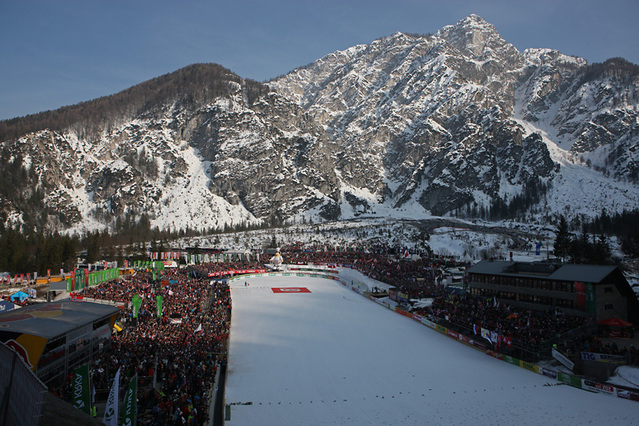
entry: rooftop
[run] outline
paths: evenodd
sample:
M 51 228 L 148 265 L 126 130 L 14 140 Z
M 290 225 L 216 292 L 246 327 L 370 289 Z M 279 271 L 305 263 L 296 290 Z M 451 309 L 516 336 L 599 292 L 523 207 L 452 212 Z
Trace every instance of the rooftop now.
M 501 261 L 495 261 L 485 260 L 469 268 L 469 273 L 536 278 L 542 277 L 556 281 L 580 281 L 596 283 L 603 281 L 609 275 L 617 269 L 617 266 L 604 265 L 565 264 L 547 263 L 532 263 Z
M 60 302 L 42 303 L 27 306 L 0 314 L 0 335 L 5 332 L 22 333 L 43 337 L 49 339 L 66 333 L 70 331 L 100 319 L 114 315 L 119 312 L 119 308 L 114 306 L 87 302 L 59 301 Z

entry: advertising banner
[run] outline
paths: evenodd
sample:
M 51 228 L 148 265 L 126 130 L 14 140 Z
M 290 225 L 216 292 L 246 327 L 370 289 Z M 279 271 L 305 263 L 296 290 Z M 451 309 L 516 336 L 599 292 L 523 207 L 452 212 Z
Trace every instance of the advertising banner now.
M 118 426 L 119 392 L 120 370 L 119 368 L 116 374 L 112 385 L 110 391 L 106 404 L 105 411 L 103 418 L 103 423 L 107 426 Z
M 75 369 L 73 373 L 72 384 L 72 405 L 87 414 L 90 414 L 90 401 L 89 397 L 90 393 L 89 388 L 90 388 L 89 381 L 89 366 L 87 364 Z
M 448 329 L 447 331 L 447 335 L 456 339 L 460 338 L 459 337 L 459 334 L 456 332 L 452 330 Z
M 588 390 L 595 392 L 601 392 L 609 394 L 613 394 L 615 390 L 614 386 L 599 383 L 584 379 L 582 379 L 582 388 Z
M 556 380 L 557 378 L 557 373 L 556 371 L 541 367 L 539 369 L 539 373 L 545 376 Z
M 613 363 L 624 364 L 626 361 L 626 357 L 618 355 L 605 354 L 586 352 L 581 352 L 581 359 L 585 361 L 593 361 L 600 362 Z
M 523 361 L 522 359 L 520 362 L 520 367 L 536 373 L 539 373 L 539 368 L 537 365 Z
M 162 306 L 163 298 L 161 295 L 157 295 L 159 296 L 156 296 L 156 300 L 157 310 L 156 308 L 157 313 L 157 317 L 161 317 L 162 313 Z
M 132 300 L 132 304 L 133 318 L 137 318 L 139 313 L 139 309 L 141 305 L 142 301 L 141 297 L 137 294 L 133 296 Z
M 564 383 L 574 387 L 581 388 L 582 383 L 582 379 L 578 377 L 563 373 L 559 372 L 558 373 L 558 380 Z
M 574 367 L 574 363 L 571 361 L 564 355 L 555 348 L 553 348 L 552 351 L 552 357 L 556 359 L 571 371 L 573 371 Z
M 595 291 L 593 283 L 586 283 L 586 312 L 590 313 L 591 314 L 596 314 L 596 300 Z
M 121 423 L 122 426 L 135 426 L 137 418 L 137 373 L 131 380 L 128 387 L 125 395 L 124 404 Z
M 638 392 L 617 388 L 617 395 L 618 397 L 635 401 L 639 401 L 639 394 Z

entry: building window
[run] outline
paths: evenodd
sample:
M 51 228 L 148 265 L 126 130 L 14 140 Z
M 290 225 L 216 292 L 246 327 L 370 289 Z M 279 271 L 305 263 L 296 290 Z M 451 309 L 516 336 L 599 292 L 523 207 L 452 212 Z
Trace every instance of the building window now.
M 604 289 L 604 293 L 613 293 L 613 287 L 611 286 L 606 286 Z
M 605 304 L 604 306 L 604 310 L 613 310 L 614 308 L 613 304 Z

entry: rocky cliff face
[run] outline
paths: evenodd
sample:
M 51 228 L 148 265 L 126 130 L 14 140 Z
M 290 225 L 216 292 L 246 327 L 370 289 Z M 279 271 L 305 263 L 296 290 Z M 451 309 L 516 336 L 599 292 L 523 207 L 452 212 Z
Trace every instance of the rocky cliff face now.
M 35 178 L 44 198 L 46 226 L 59 229 L 105 226 L 125 213 L 147 213 L 155 225 L 169 229 L 218 227 L 252 221 L 278 222 L 301 216 L 328 219 L 346 218 L 364 214 L 420 216 L 454 214 L 464 208 L 493 205 L 496 200 L 506 202 L 534 191 L 553 191 L 553 182 L 568 182 L 576 167 L 586 169 L 608 180 L 612 192 L 620 180 L 636 189 L 639 165 L 639 135 L 637 131 L 637 66 L 618 59 L 594 65 L 549 49 L 531 49 L 521 53 L 499 35 L 495 28 L 475 14 L 432 35 L 397 34 L 331 54 L 265 85 L 246 81 L 216 65 L 195 65 L 143 84 L 115 97 L 84 106 L 86 120 L 68 121 L 3 141 L 2 161 L 19 159 Z M 23 223 L 26 212 L 8 193 L 0 194 L 5 223 Z M 50 123 L 49 116 L 39 114 L 30 124 Z M 540 202 L 537 196 L 521 208 L 531 210 Z M 75 117 L 65 109 L 51 114 Z M 594 208 L 596 214 L 608 201 L 602 200 Z M 3 126 L 15 132 L 16 124 L 4 122 Z M 119 106 L 105 111 L 105 103 Z
M 437 215 L 448 213 L 469 203 L 498 196 L 504 185 L 515 186 L 524 190 L 533 176 L 552 180 L 554 165 L 541 137 L 529 135 L 512 119 L 516 90 L 526 62 L 525 57 L 501 38 L 493 26 L 474 15 L 455 25 L 443 28 L 435 36 L 396 35 L 328 56 L 305 68 L 296 70 L 271 85 L 294 101 L 327 130 L 348 155 L 338 162 L 343 180 L 350 186 L 366 189 L 380 201 L 390 201 L 396 208 L 411 200 L 416 201 L 425 209 Z

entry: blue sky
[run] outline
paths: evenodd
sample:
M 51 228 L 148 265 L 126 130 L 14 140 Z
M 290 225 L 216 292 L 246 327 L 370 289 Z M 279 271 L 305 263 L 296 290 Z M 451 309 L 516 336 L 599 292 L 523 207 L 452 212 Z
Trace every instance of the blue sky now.
M 475 12 L 495 26 L 503 38 L 521 51 L 530 47 L 554 48 L 566 54 L 580 56 L 592 63 L 619 56 L 639 64 L 639 1 L 635 0 L 364 0 L 128 0 L 0 0 L 0 120 L 39 112 L 112 94 L 144 81 L 197 62 L 216 62 L 243 77 L 264 81 L 316 60 L 329 53 L 374 40 L 398 31 L 414 33 L 432 33 Z

